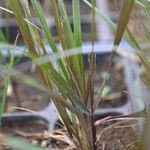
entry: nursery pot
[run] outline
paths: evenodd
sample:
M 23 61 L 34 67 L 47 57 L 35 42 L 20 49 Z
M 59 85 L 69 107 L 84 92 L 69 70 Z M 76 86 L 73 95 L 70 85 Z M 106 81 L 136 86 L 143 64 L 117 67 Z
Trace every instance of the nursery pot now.
M 124 83 L 124 85 L 113 91 L 113 87 L 110 87 L 109 83 L 107 83 L 106 93 L 104 93 L 106 97 L 101 102 L 95 114 L 95 120 L 104 118 L 105 117 L 110 116 L 127 115 L 131 113 L 140 110 L 135 110 L 133 106 L 135 106 L 135 100 L 133 103 L 133 97 L 132 97 L 128 95 L 124 95 L 123 90 L 128 90 L 131 94 L 133 89 L 131 88 L 131 84 L 129 84 L 130 74 L 132 75 L 133 71 L 132 73 L 128 68 L 131 66 L 126 63 L 130 62 L 125 59 L 121 58 L 121 56 L 117 55 L 114 59 L 112 63 L 112 68 L 118 69 L 121 73 L 118 74 L 118 78 L 114 78 L 113 81 L 114 83 L 115 81 L 115 86 L 117 86 L 117 83 Z M 19 124 L 19 122 L 31 122 L 33 121 L 39 123 L 44 123 L 47 127 L 51 129 L 54 128 L 55 123 L 58 118 L 57 112 L 54 105 L 48 100 L 48 102 L 42 109 L 38 109 L 34 111 L 36 113 L 30 112 L 19 112 L 21 111 L 15 112 L 9 112 L 4 113 L 2 121 L 4 125 L 8 125 L 12 122 L 17 122 L 15 123 Z M 96 52 L 96 65 L 98 69 L 95 76 L 96 80 L 96 84 L 99 83 L 99 84 L 95 86 L 101 86 L 102 81 L 105 76 L 106 72 L 106 62 L 108 62 L 111 54 L 111 50 L 107 50 L 110 46 L 109 44 L 106 49 L 106 45 L 108 44 L 98 44 L 98 45 L 94 46 L 101 50 Z M 85 67 L 85 72 L 87 71 L 88 65 L 88 51 L 85 51 L 83 55 L 83 59 Z M 113 102 L 113 98 L 112 100 L 113 94 L 114 92 L 118 97 Z M 108 75 L 111 76 L 115 76 L 113 69 L 112 69 L 110 74 Z M 23 57 L 24 60 L 21 60 L 25 62 L 29 60 L 27 57 Z M 23 69 L 26 70 L 24 71 L 32 69 L 27 67 Z M 85 50 L 87 49 L 87 45 L 83 45 L 83 50 L 85 46 Z M 109 79 L 107 80 L 111 83 L 112 81 Z M 108 96 L 109 97 L 110 99 L 107 100 Z M 111 95 L 112 96 L 111 98 L 109 96 Z M 9 99 L 11 100 L 11 96 Z M 19 67 L 19 65 L 16 66 Z M 102 51 L 105 50 L 107 51 Z

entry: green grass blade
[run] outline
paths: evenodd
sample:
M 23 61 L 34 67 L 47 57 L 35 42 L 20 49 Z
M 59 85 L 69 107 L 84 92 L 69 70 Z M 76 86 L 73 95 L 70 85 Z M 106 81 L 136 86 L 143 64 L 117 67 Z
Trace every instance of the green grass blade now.
M 19 0 L 11 1 L 13 0 L 8 0 L 8 3 L 14 14 L 16 19 L 17 24 L 20 29 L 21 32 L 26 45 L 27 45 L 28 50 L 35 55 L 37 55 L 37 53 L 34 47 L 34 45 L 32 37 L 30 33 L 27 25 L 25 19 L 24 21 L 24 17 L 25 17 L 21 7 L 20 6 Z
M 17 24 L 20 30 L 26 45 L 30 55 L 34 56 L 33 60 L 34 59 L 38 57 L 38 50 L 40 50 L 36 47 L 35 46 L 34 39 L 33 39 L 31 34 L 30 31 L 32 30 L 30 30 L 28 25 L 24 18 L 25 18 L 25 15 L 22 6 L 21 8 L 21 4 L 19 0 L 11 1 L 13 0 L 8 0 L 8 3 L 14 14 L 16 19 Z M 39 66 L 37 66 L 37 70 L 38 70 L 40 75 L 44 82 L 46 80 Z
M 82 0 L 84 3 L 92 9 L 94 9 L 95 13 L 99 16 L 98 17 L 107 23 L 109 24 L 107 25 L 110 25 L 115 31 L 117 29 L 117 25 L 110 19 L 108 19 L 110 18 L 106 16 L 102 13 L 103 12 L 99 10 L 95 7 L 93 7 L 93 5 L 87 0 Z
M 78 0 L 72 0 L 73 16 L 73 23 L 74 35 L 74 39 L 76 47 L 82 47 L 82 37 L 81 24 L 80 9 L 80 1 Z M 83 77 L 83 62 L 82 53 L 78 55 L 79 65 L 82 72 L 81 73 Z
M 135 2 L 135 0 L 123 0 L 123 2 L 121 10 L 119 19 L 117 28 L 114 42 L 114 46 L 119 45 L 120 42 L 127 26 L 129 19 L 131 13 Z
M 6 42 L 7 41 L 2 31 L 0 31 L 0 42 Z
M 0 122 L 1 124 L 1 120 L 4 109 L 7 97 L 8 86 L 9 86 L 10 81 L 10 77 L 6 77 L 4 80 L 4 89 L 2 99 L 0 103 Z
M 80 1 L 78 0 L 72 0 L 73 15 L 73 24 L 74 28 L 73 26 L 74 32 L 74 39 L 76 46 L 77 47 L 81 47 L 82 45 L 82 36 L 81 32 L 82 34 L 81 29 L 81 24 L 80 9 Z
M 1 124 L 1 120 L 5 105 L 7 98 L 8 89 L 10 81 L 10 72 L 7 72 L 9 73 L 5 76 L 3 77 L 5 77 L 4 82 L 4 87 L 2 99 L 0 103 L 0 122 Z M 10 61 L 8 65 L 6 64 L 7 67 L 11 69 L 12 69 L 14 60 L 14 54 L 13 52 L 10 56 Z
M 67 114 L 66 108 L 62 107 L 62 103 L 61 105 L 57 99 L 56 101 L 54 97 L 53 101 L 61 117 L 61 118 L 67 129 L 71 136 L 72 135 L 73 135 L 77 138 L 75 139 L 79 139 L 78 135 L 73 126 L 71 125 L 73 125 L 70 121 L 68 113 Z
M 93 110 L 93 106 L 94 100 L 93 101 L 94 85 L 94 80 L 96 64 L 96 57 L 94 51 L 95 35 L 96 31 L 95 33 L 95 26 L 96 28 L 95 22 L 96 24 L 95 19 L 95 13 L 94 8 L 96 4 L 95 0 L 92 0 L 92 23 L 91 32 L 92 30 L 91 39 L 92 47 L 92 51 L 89 56 L 89 69 L 87 83 L 86 88 L 87 86 L 86 91 L 86 103 L 88 103 L 87 99 L 88 100 L 89 100 L 91 104 L 91 112 L 95 111 Z
M 37 0 L 31 0 L 33 6 L 36 13 L 41 24 L 43 30 L 50 46 L 51 46 L 52 50 L 54 53 L 58 52 L 58 49 L 56 45 L 50 32 L 50 30 L 47 23 L 46 22 L 45 16 L 42 10 L 41 6 Z
M 58 8 L 56 1 L 57 0 L 49 0 L 50 2 L 50 4 L 52 11 L 55 22 L 56 28 L 57 28 L 58 36 L 59 39 L 63 49 L 67 49 L 67 45 L 65 39 L 64 34 L 62 34 L 63 32 L 62 24 L 61 21 Z
M 55 72 L 51 70 L 47 71 L 49 72 L 45 72 L 50 75 L 52 81 L 56 84 L 58 88 L 64 96 L 66 95 L 70 100 L 72 104 L 77 110 L 87 114 L 90 115 L 90 113 L 87 107 L 86 106 L 75 93 L 76 93 L 70 86 L 60 75 Z
M 63 0 L 58 0 L 58 4 L 61 17 L 62 21 L 63 29 L 64 36 L 67 44 L 67 49 L 75 48 L 76 47 L 73 35 L 71 28 L 70 23 L 66 10 Z M 84 84 L 83 77 L 82 73 L 84 71 L 80 69 L 80 64 L 81 62 L 78 56 L 79 55 L 75 55 L 69 58 L 69 63 L 68 67 L 70 67 L 70 69 L 75 76 L 76 79 L 79 87 L 84 98 Z M 71 75 L 70 76 L 71 78 Z
M 89 7 L 94 9 L 95 13 L 99 16 L 98 17 L 107 23 L 109 23 L 107 24 L 115 30 L 117 30 L 117 26 L 110 18 L 106 16 L 99 10 L 95 7 L 93 7 L 91 3 L 86 0 L 81 0 L 86 4 L 88 5 L 86 6 L 90 6 Z M 137 46 L 135 41 L 132 41 L 131 35 L 130 38 L 126 33 L 123 37 L 123 39 L 129 43 L 129 45 L 130 45 L 134 48 L 138 55 L 142 54 L 141 53 L 140 50 Z
M 67 45 L 67 49 L 74 48 L 75 48 L 75 42 L 73 36 L 73 34 L 71 28 L 70 23 L 66 10 L 63 0 L 58 0 L 58 6 L 60 13 L 60 14 L 62 21 L 63 29 Z
M 32 38 L 34 43 L 34 46 L 37 48 L 38 54 L 42 54 L 40 53 L 47 55 L 47 53 L 43 45 L 41 38 L 37 29 L 39 27 L 35 27 L 37 26 L 35 25 L 30 12 L 29 5 L 28 1 L 27 0 L 23 0 L 19 2 L 21 3 L 21 4 L 26 18 L 24 18 L 27 22 L 28 27 Z
M 49 81 L 54 83 L 60 91 L 64 96 L 65 97 L 67 96 L 70 100 L 70 101 L 73 105 L 74 107 L 80 111 L 89 115 L 90 115 L 89 111 L 88 109 L 78 96 L 76 93 L 77 93 L 71 86 L 68 82 L 66 82 L 64 78 L 52 67 L 46 64 L 42 63 L 43 60 L 41 58 L 40 65 L 40 66 L 43 72 L 46 76 Z M 36 60 L 34 60 L 35 62 L 36 65 Z
M 7 42 L 6 38 L 1 30 L 0 31 L 0 42 Z M 4 60 L 3 56 L 0 50 L 0 60 L 4 61 Z
M 63 107 L 66 107 L 70 112 L 74 113 L 80 118 L 82 115 L 82 113 L 76 109 L 63 98 L 58 92 L 54 92 L 50 91 L 51 98 L 55 100 L 55 101 L 61 105 L 63 105 Z
M 40 5 L 36 0 L 32 0 L 31 2 L 32 2 L 34 9 L 38 17 L 41 24 L 41 25 L 46 37 L 49 44 L 52 49 L 52 50 L 54 53 L 58 52 L 58 49 L 54 41 L 51 33 L 47 23 L 46 24 L 46 20 L 44 14 Z M 58 64 L 61 69 L 61 72 L 62 70 L 64 77 L 67 79 L 65 80 L 69 80 L 68 77 L 67 73 L 62 61 L 60 60 L 58 60 Z
M 145 5 L 144 1 L 140 0 L 136 0 L 135 2 L 140 5 L 140 6 L 145 7 Z
M 74 113 L 78 116 L 81 116 L 80 112 L 86 111 L 81 108 L 85 106 L 80 106 L 76 107 L 79 109 L 76 109 L 71 105 L 61 96 L 60 95 L 60 94 L 55 92 L 55 93 L 51 90 L 48 91 L 44 86 L 45 85 L 43 85 L 32 78 L 31 77 L 24 74 L 16 70 L 12 69 L 11 71 L 11 75 L 15 76 L 17 79 L 28 85 L 43 91 L 51 93 L 50 94 L 52 99 L 53 99 L 58 103 L 69 109 L 70 111 Z M 1 106 L 0 109 L 0 114 L 2 114 L 6 99 L 7 95 L 8 83 L 10 82 L 10 78 L 6 78 L 5 82 L 4 93 L 2 100 L 2 102 L 0 106 Z M 4 65 L 2 69 L 3 70 L 5 70 L 3 74 L 3 72 L 0 73 L 5 75 L 4 76 L 10 72 L 10 71 L 9 67 L 8 70 Z M 80 101 L 79 100 L 79 104 L 82 105 Z M 61 84 L 61 82 L 58 83 Z M 73 104 L 76 105 L 76 103 Z M 1 71 L 1 67 L 0 69 Z

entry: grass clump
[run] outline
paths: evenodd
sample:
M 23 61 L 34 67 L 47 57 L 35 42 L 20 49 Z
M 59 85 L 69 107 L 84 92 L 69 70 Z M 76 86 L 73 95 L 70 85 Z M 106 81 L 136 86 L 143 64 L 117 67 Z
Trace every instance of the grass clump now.
M 58 47 L 54 40 L 51 33 L 43 11 L 40 4 L 39 0 L 31 0 L 32 6 L 40 24 L 40 29 L 35 26 L 34 21 L 29 8 L 29 4 L 28 0 L 7 0 L 10 8 L 14 14 L 17 24 L 23 37 L 25 43 L 28 50 L 28 54 L 35 64 L 40 76 L 49 92 L 50 96 L 56 107 L 63 122 L 69 133 L 76 141 L 76 148 L 83 150 L 97 150 L 97 137 L 96 128 L 94 122 L 94 114 L 104 93 L 103 90 L 107 88 L 105 88 L 105 83 L 109 75 L 107 71 L 106 73 L 103 84 L 100 88 L 100 90 L 95 100 L 94 97 L 94 90 L 95 60 L 94 46 L 95 28 L 95 15 L 97 15 L 105 21 L 116 30 L 116 32 L 112 54 L 108 66 L 108 72 L 111 65 L 112 60 L 116 54 L 117 49 L 121 41 L 122 37 L 130 44 L 135 48 L 139 56 L 143 61 L 145 66 L 149 67 L 147 60 L 143 60 L 143 54 L 139 49 L 138 45 L 127 26 L 131 12 L 135 3 L 135 0 L 123 0 L 119 18 L 118 25 L 114 23 L 107 17 L 103 13 L 96 9 L 96 1 L 92 0 L 91 3 L 86 0 L 82 0 L 91 8 L 92 14 L 92 34 L 91 38 L 92 44 L 92 48 L 91 52 L 89 56 L 89 65 L 88 80 L 85 79 L 83 59 L 82 50 L 82 36 L 81 27 L 80 4 L 80 0 L 72 0 L 73 22 L 73 32 L 70 25 L 69 18 L 63 0 L 49 0 L 50 5 L 53 15 L 58 34 L 59 41 L 61 48 Z M 51 47 L 53 59 L 49 55 L 47 51 L 44 46 L 44 42 L 41 37 L 41 32 L 43 33 L 46 39 L 49 46 Z M 53 64 L 52 60 L 56 60 L 56 65 Z M 128 34 L 125 33 L 126 28 Z M 46 56 L 47 60 L 44 59 Z

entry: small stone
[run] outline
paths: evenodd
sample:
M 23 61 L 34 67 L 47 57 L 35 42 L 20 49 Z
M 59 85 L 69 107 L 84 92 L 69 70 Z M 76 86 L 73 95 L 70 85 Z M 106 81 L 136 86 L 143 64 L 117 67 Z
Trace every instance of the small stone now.
M 48 141 L 46 140 L 44 141 L 42 141 L 41 146 L 42 147 L 47 147 L 48 145 Z
M 37 140 L 33 140 L 31 143 L 34 145 L 38 145 L 38 141 Z
M 118 141 L 117 139 L 117 143 L 120 143 L 121 142 L 120 138 Z

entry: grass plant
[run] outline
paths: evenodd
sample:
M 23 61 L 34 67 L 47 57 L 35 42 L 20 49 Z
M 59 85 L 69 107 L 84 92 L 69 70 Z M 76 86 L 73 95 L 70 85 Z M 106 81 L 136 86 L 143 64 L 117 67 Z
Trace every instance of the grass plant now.
M 97 143 L 97 135 L 94 123 L 94 114 L 96 110 L 101 99 L 107 76 L 104 80 L 103 84 L 97 96 L 96 100 L 94 100 L 94 85 L 95 63 L 94 45 L 95 29 L 95 15 L 97 15 L 111 26 L 116 31 L 112 53 L 108 67 L 108 73 L 112 60 L 116 54 L 117 49 L 122 39 L 126 40 L 135 50 L 135 51 L 140 58 L 146 69 L 146 72 L 149 72 L 150 67 L 148 59 L 145 55 L 136 39 L 133 35 L 128 26 L 128 22 L 132 11 L 134 7 L 135 3 L 139 5 L 144 8 L 147 16 L 149 16 L 149 9 L 150 3 L 146 0 L 123 0 L 119 19 L 118 24 L 116 24 L 112 21 L 99 10 L 96 7 L 95 0 L 91 0 L 91 2 L 85 0 L 81 0 L 91 8 L 92 14 L 92 34 L 91 38 L 92 44 L 92 51 L 89 56 L 89 67 L 88 80 L 85 79 L 83 59 L 82 50 L 82 36 L 81 27 L 80 4 L 80 0 L 72 0 L 73 21 L 73 25 L 74 31 L 71 30 L 69 18 L 63 0 L 49 0 L 51 11 L 52 11 L 58 34 L 59 41 L 61 48 L 58 47 L 54 40 L 49 28 L 48 24 L 41 6 L 38 0 L 31 0 L 32 5 L 35 13 L 39 21 L 40 25 L 40 31 L 34 24 L 34 20 L 30 12 L 28 0 L 7 0 L 10 8 L 14 14 L 16 21 L 28 50 L 28 54 L 35 63 L 40 59 L 40 64 L 36 66 L 36 70 L 37 69 L 45 86 L 48 90 L 62 120 L 70 135 L 77 141 L 76 146 L 78 149 L 85 150 L 96 150 L 97 148 L 96 141 Z M 51 57 L 47 58 L 50 60 L 45 63 L 42 56 L 49 56 L 49 54 L 44 47 L 44 43 L 41 37 L 41 32 L 43 33 L 48 43 L 52 50 L 53 56 L 59 56 L 59 59 L 56 59 L 57 67 L 53 65 Z M 73 49 L 76 53 L 77 50 L 81 52 L 74 55 L 62 57 L 66 53 Z M 149 77 L 146 73 L 144 78 L 147 83 L 150 83 Z M 9 81 L 6 79 L 6 83 Z M 148 84 L 148 88 L 150 85 Z
M 91 118 L 93 116 L 88 106 L 87 106 L 90 101 L 91 94 L 92 94 L 91 90 L 86 89 L 86 85 L 84 75 L 84 69 L 82 59 L 82 51 L 80 54 L 67 57 L 57 60 L 58 69 L 57 71 L 50 61 L 41 65 L 37 66 L 37 69 L 49 91 L 51 97 L 57 108 L 62 120 L 66 127 L 68 131 L 79 143 L 81 149 L 94 149 L 96 140 L 94 143 L 91 136 L 92 134 L 91 125 L 94 126 L 94 122 Z M 50 1 L 54 18 L 55 20 L 60 42 L 63 48 L 60 51 L 54 41 L 45 18 L 43 11 L 39 2 L 35 0 L 32 0 L 33 7 L 41 25 L 42 30 L 54 54 L 60 52 L 66 51 L 70 49 L 81 47 L 82 41 L 81 33 L 80 14 L 80 8 L 79 1 L 77 0 L 72 1 L 73 12 L 74 24 L 74 32 L 72 32 L 70 25 L 69 19 L 67 14 L 63 0 L 59 0 L 57 5 L 55 0 Z M 48 55 L 45 49 L 38 30 L 33 26 L 34 22 L 31 15 L 28 4 L 28 1 L 25 0 L 21 1 L 9 1 L 11 9 L 14 13 L 16 20 L 29 52 L 30 57 L 34 60 L 38 59 L 42 55 Z M 25 19 L 32 23 L 32 24 L 25 23 Z M 88 123 L 91 119 L 91 124 Z M 91 93 L 87 93 L 88 90 Z

